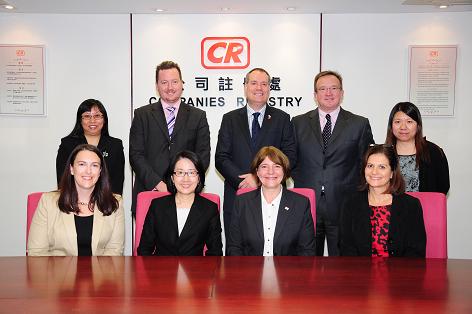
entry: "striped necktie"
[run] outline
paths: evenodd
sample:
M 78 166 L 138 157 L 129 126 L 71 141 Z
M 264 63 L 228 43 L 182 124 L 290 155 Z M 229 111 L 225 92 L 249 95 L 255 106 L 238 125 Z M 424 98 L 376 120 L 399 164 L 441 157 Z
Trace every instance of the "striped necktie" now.
M 169 133 L 169 137 L 172 137 L 172 135 L 175 123 L 176 118 L 174 112 L 176 108 L 174 107 L 167 107 L 166 110 L 168 110 L 167 125 Z

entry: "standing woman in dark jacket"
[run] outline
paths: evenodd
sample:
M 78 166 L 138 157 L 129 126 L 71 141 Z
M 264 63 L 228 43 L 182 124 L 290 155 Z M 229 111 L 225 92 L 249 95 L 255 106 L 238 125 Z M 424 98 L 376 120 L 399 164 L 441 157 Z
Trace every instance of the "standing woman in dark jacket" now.
M 59 183 L 69 156 L 76 146 L 83 144 L 90 144 L 96 146 L 103 155 L 108 172 L 113 193 L 122 195 L 123 191 L 124 171 L 124 161 L 123 145 L 121 140 L 110 136 L 108 129 L 108 118 L 107 113 L 103 105 L 99 100 L 91 99 L 87 99 L 81 103 L 77 111 L 76 122 L 72 132 L 67 136 L 61 139 L 61 143 L 59 147 L 56 159 L 56 166 L 57 182 Z
M 409 102 L 401 102 L 394 106 L 390 113 L 387 132 L 386 143 L 394 146 L 399 157 L 400 169 L 406 185 L 406 191 L 436 192 L 447 194 L 450 186 L 448 164 L 447 159 L 442 149 L 434 143 L 427 141 L 422 132 L 422 119 L 419 109 L 413 104 Z
M 361 178 L 362 182 L 361 191 L 348 197 L 342 208 L 340 228 L 340 253 L 344 256 L 417 257 L 425 257 L 426 251 L 426 235 L 421 204 L 418 199 L 404 193 L 404 182 L 399 169 L 398 159 L 393 146 L 389 145 L 374 145 L 369 148 L 364 158 Z

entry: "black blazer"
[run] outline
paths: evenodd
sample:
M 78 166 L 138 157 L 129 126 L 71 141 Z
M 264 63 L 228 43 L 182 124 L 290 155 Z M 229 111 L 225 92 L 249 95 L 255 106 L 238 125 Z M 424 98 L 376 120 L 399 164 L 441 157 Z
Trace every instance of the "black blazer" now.
M 309 200 L 305 197 L 296 193 L 283 188 L 282 195 L 278 212 L 274 237 L 273 252 L 274 256 L 285 256 L 289 255 L 310 256 L 315 255 L 314 228 L 313 220 L 311 214 Z M 227 255 L 238 256 L 242 255 L 246 256 L 263 255 L 264 239 L 263 222 L 261 204 L 261 187 L 255 190 L 236 197 L 234 205 L 234 209 L 229 232 L 227 239 Z
M 222 251 L 221 226 L 217 204 L 197 194 L 196 195 L 183 229 L 179 237 L 178 230 L 177 215 L 175 199 L 175 195 L 170 195 L 153 200 L 146 216 L 140 241 L 137 251 L 139 255 L 180 256 L 202 256 L 205 243 L 207 247 L 206 255 L 213 255 L 222 256 Z
M 368 119 L 354 114 L 341 108 L 332 134 L 329 140 L 326 152 L 323 151 L 322 132 L 320 126 L 318 108 L 301 115 L 294 117 L 292 121 L 294 125 L 297 142 L 297 165 L 292 174 L 295 187 L 315 189 L 317 200 L 321 199 L 322 186 L 324 186 L 324 196 L 326 200 L 327 220 L 336 225 L 339 220 L 339 214 L 345 195 L 356 191 L 360 181 L 360 172 L 363 156 L 369 145 L 374 142 L 370 125 Z
M 429 153 L 430 157 L 430 162 L 420 161 L 419 166 L 419 190 L 422 192 L 439 192 L 447 194 L 450 187 L 449 173 L 448 162 L 443 150 L 438 146 L 431 142 L 427 141 L 427 149 Z
M 113 193 L 123 195 L 124 167 L 125 160 L 122 141 L 120 139 L 105 135 L 101 135 L 100 140 L 97 147 L 102 153 L 109 173 L 110 181 Z M 61 143 L 59 147 L 56 159 L 56 173 L 58 186 L 63 173 L 69 156 L 76 146 L 83 144 L 87 144 L 87 141 L 84 135 L 78 136 L 70 136 L 70 135 L 61 139 Z
M 205 111 L 193 107 L 188 105 L 182 101 L 177 114 L 176 121 L 173 132 L 172 141 L 169 137 L 166 119 L 163 110 L 160 100 L 156 103 L 154 103 L 139 108 L 134 111 L 134 116 L 130 130 L 129 149 L 130 164 L 136 176 L 133 188 L 133 193 L 132 212 L 135 213 L 136 205 L 136 199 L 139 192 L 152 190 L 162 180 L 165 173 L 173 156 L 183 150 L 189 150 L 198 154 L 202 161 L 205 169 L 208 168 L 210 160 L 210 133 Z
M 267 105 L 262 125 L 257 141 L 256 147 L 253 149 L 251 145 L 251 138 L 249 130 L 247 111 L 246 107 L 234 110 L 225 114 L 222 120 L 218 136 L 218 140 L 215 155 L 215 164 L 216 168 L 225 179 L 224 186 L 224 212 L 232 212 L 234 199 L 240 182 L 243 180 L 237 176 L 250 172 L 250 165 L 256 153 L 264 146 L 274 146 L 278 148 L 288 156 L 291 166 L 294 166 L 296 162 L 296 144 L 293 132 L 293 127 L 290 121 L 290 116 L 282 110 L 268 106 Z
M 393 195 L 392 205 L 390 209 L 391 214 L 388 238 L 388 245 L 389 256 L 394 257 L 425 257 L 426 251 L 426 235 L 421 204 L 418 199 L 404 193 L 397 195 Z M 368 203 L 368 196 L 367 192 L 356 192 L 347 199 L 343 207 L 340 230 L 340 253 L 344 256 L 372 256 L 372 235 L 370 218 L 371 210 Z

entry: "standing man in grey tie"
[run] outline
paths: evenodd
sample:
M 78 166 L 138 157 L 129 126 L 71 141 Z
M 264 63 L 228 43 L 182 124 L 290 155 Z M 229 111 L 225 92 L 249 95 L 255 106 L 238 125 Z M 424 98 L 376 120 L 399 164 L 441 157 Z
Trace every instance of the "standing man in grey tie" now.
M 244 90 L 247 103 L 245 107 L 228 112 L 223 117 L 219 133 L 215 156 L 215 166 L 225 180 L 224 187 L 224 198 L 223 211 L 225 232 L 229 231 L 233 204 L 237 188 L 257 188 L 256 178 L 250 172 L 250 165 L 255 155 L 262 146 L 275 146 L 287 155 L 292 166 L 296 161 L 296 146 L 290 116 L 282 110 L 267 106 L 270 90 L 270 74 L 262 68 L 255 68 L 248 72 L 244 80 Z
M 142 191 L 167 191 L 167 187 L 163 180 L 163 176 L 168 167 L 172 157 L 182 150 L 189 150 L 198 154 L 202 161 L 206 171 L 210 161 L 210 136 L 206 113 L 202 110 L 190 106 L 181 100 L 183 89 L 183 82 L 180 68 L 177 63 L 170 61 L 165 61 L 157 66 L 155 74 L 157 91 L 160 97 L 157 102 L 139 108 L 135 110 L 130 132 L 129 147 L 130 163 L 136 177 L 133 188 L 133 194 L 132 213 L 135 214 L 137 194 Z
M 323 71 L 316 75 L 314 82 L 314 95 L 318 108 L 293 118 L 293 122 L 297 141 L 297 149 L 298 155 L 297 164 L 292 174 L 295 186 L 315 189 L 316 195 L 317 214 L 316 229 L 316 255 L 320 256 L 324 255 L 324 243 L 326 237 L 329 256 L 339 256 L 338 241 L 338 224 L 340 208 L 345 196 L 358 188 L 360 171 L 363 156 L 369 145 L 374 142 L 370 125 L 368 119 L 354 114 L 340 107 L 343 97 L 343 88 L 341 75 L 333 71 Z

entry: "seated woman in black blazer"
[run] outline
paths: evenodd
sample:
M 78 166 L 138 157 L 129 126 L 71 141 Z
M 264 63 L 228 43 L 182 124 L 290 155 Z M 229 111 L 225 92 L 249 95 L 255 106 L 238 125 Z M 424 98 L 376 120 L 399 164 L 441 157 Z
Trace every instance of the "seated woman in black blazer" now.
M 251 165 L 251 172 L 258 180 L 260 187 L 253 191 L 237 196 L 235 200 L 230 228 L 227 234 L 227 254 L 235 256 L 244 255 L 262 255 L 266 256 L 289 255 L 315 255 L 314 226 L 311 214 L 309 200 L 305 197 L 294 192 L 287 190 L 282 184 L 290 175 L 289 171 L 290 167 L 288 158 L 278 149 L 272 146 L 262 147 L 256 155 Z
M 369 148 L 365 155 L 362 170 L 362 187 L 360 191 L 348 197 L 342 209 L 340 235 L 340 251 L 342 256 L 371 256 L 394 257 L 398 256 L 425 257 L 426 247 L 426 235 L 421 204 L 418 199 L 404 193 L 405 184 L 399 169 L 398 158 L 393 145 L 374 145 Z
M 137 251 L 138 255 L 183 256 L 202 256 L 205 244 L 207 248 L 206 255 L 222 255 L 221 225 L 217 204 L 199 195 L 204 186 L 205 178 L 205 170 L 201 161 L 195 153 L 188 151 L 182 151 L 174 157 L 165 175 L 165 181 L 171 195 L 159 198 L 153 200 L 146 216 L 140 241 Z
M 67 136 L 61 139 L 61 143 L 59 147 L 56 159 L 56 168 L 57 182 L 59 186 L 62 175 L 67 164 L 67 159 L 76 146 L 83 144 L 90 144 L 97 147 L 103 155 L 108 172 L 112 190 L 113 193 L 122 195 L 123 191 L 124 171 L 124 161 L 125 163 L 122 140 L 109 136 L 108 125 L 108 116 L 104 106 L 99 100 L 91 99 L 87 99 L 81 103 L 77 111 L 75 125 L 71 133 Z

